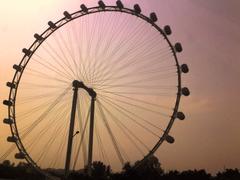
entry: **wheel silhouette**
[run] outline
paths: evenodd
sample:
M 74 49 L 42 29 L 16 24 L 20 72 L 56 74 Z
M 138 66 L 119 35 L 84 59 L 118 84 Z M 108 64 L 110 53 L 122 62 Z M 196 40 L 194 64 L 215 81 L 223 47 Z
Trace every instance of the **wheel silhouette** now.
M 3 122 L 10 125 L 12 135 L 7 138 L 8 142 L 15 142 L 20 152 L 14 156 L 18 159 L 25 159 L 34 167 L 46 175 L 45 169 L 50 168 L 65 170 L 65 177 L 72 170 L 82 169 L 86 166 L 90 175 L 92 161 L 101 161 L 110 166 L 115 170 L 119 170 L 125 162 L 133 162 L 146 159 L 154 153 L 164 141 L 174 143 L 174 138 L 169 134 L 175 119 L 183 120 L 186 116 L 178 110 L 181 95 L 189 96 L 189 89 L 181 86 L 181 74 L 189 72 L 186 64 L 180 65 L 177 58 L 176 53 L 181 52 L 182 48 L 180 43 L 172 45 L 167 36 L 171 34 L 170 26 L 161 28 L 156 24 L 157 18 L 156 13 L 151 13 L 149 17 L 142 14 L 139 5 L 135 5 L 133 9 L 125 8 L 121 1 L 117 1 L 116 6 L 108 6 L 99 0 L 99 6 L 88 8 L 84 5 L 80 6 L 81 10 L 71 14 L 65 11 L 63 18 L 56 22 L 48 22 L 49 27 L 41 34 L 34 34 L 35 42 L 27 49 L 23 49 L 24 56 L 19 64 L 14 64 L 15 74 L 12 81 L 6 84 L 10 88 L 9 99 L 3 102 L 8 108 L 8 117 Z

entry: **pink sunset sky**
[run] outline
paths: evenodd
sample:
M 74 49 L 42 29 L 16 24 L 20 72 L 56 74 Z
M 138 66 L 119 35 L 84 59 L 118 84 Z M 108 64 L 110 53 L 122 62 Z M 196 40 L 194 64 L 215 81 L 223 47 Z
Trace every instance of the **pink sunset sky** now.
M 191 89 L 191 96 L 182 100 L 180 108 L 186 115 L 186 120 L 180 123 L 175 123 L 171 133 L 175 138 L 176 142 L 163 150 L 165 151 L 157 151 L 156 155 L 160 160 L 164 169 L 168 170 L 173 169 L 181 170 L 188 169 L 199 169 L 203 168 L 213 173 L 224 168 L 240 168 L 240 119 L 239 121 L 240 84 L 239 80 L 240 74 L 240 61 L 239 57 L 240 47 L 240 0 L 183 0 L 179 1 L 175 0 L 122 0 L 126 7 L 132 7 L 136 2 L 140 5 L 144 14 L 148 14 L 154 11 L 158 16 L 158 20 L 157 24 L 162 27 L 168 23 L 171 27 L 174 34 L 169 37 L 172 42 L 178 41 L 182 43 L 184 51 L 179 56 L 179 62 L 188 64 L 190 69 L 190 73 L 183 76 L 183 84 Z M 22 57 L 21 49 L 30 45 L 33 41 L 33 34 L 42 32 L 47 26 L 49 20 L 55 21 L 62 17 L 62 12 L 66 10 L 72 12 L 78 10 L 80 4 L 84 3 L 88 6 L 93 6 L 97 5 L 97 1 L 93 0 L 87 0 L 83 1 L 75 0 L 50 0 L 46 1 L 38 0 L 33 1 L 29 0 L 14 0 L 1 2 L 0 11 L 0 63 L 0 98 L 1 102 L 8 97 L 8 89 L 5 85 L 6 82 L 11 80 L 14 72 L 11 65 L 19 63 Z M 5 138 L 10 134 L 9 127 L 0 122 L 0 157 L 9 146 Z M 0 119 L 7 117 L 7 109 L 3 106 L 0 107 Z M 115 1 L 107 0 L 106 4 L 115 4 Z

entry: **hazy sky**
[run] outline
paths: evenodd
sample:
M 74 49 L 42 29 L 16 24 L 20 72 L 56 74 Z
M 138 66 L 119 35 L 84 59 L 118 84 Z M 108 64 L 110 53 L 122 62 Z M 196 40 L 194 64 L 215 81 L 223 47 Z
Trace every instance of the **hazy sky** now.
M 204 168 L 211 172 L 215 172 L 224 168 L 240 168 L 240 133 L 239 108 L 240 96 L 239 98 L 240 86 L 239 80 L 240 74 L 240 62 L 239 58 L 240 44 L 240 0 L 168 0 L 136 0 L 130 1 L 124 0 L 125 5 L 131 7 L 136 3 L 140 4 L 145 15 L 155 11 L 158 16 L 160 26 L 167 24 L 171 25 L 174 34 L 170 37 L 171 41 L 178 41 L 182 43 L 184 51 L 179 57 L 179 61 L 189 64 L 190 69 L 190 73 L 184 76 L 183 84 L 190 88 L 191 92 L 191 97 L 183 98 L 180 108 L 185 113 L 187 117 L 185 121 L 174 124 L 172 134 L 177 141 L 172 145 L 165 145 L 166 147 L 158 151 L 157 154 L 161 161 L 164 169 L 176 169 L 181 170 L 185 169 Z M 7 1 L 1 0 L 0 13 L 0 97 L 1 101 L 8 97 L 8 89 L 5 85 L 5 82 L 11 80 L 13 75 L 12 65 L 19 62 L 22 56 L 21 49 L 30 45 L 33 40 L 33 34 L 36 32 L 42 32 L 47 26 L 49 20 L 56 20 L 62 17 L 62 12 L 65 10 L 72 12 L 78 9 L 80 4 L 95 5 L 98 1 L 56 0 L 43 1 L 39 0 L 32 1 L 30 0 L 17 0 Z M 8 127 L 1 123 L 0 126 L 0 156 L 3 152 L 2 151 L 7 148 L 6 137 L 10 132 Z M 3 105 L 0 109 L 0 120 L 7 116 L 6 108 Z M 115 2 L 108 0 L 109 5 Z

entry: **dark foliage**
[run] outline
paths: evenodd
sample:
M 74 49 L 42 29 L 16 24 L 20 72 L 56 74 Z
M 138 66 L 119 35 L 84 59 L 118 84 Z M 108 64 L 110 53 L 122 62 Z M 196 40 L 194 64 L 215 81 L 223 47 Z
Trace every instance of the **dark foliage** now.
M 225 171 L 217 173 L 216 179 L 219 180 L 240 180 L 240 173 L 238 169 L 226 169 Z
M 44 178 L 44 176 L 43 176 L 31 168 L 27 163 L 21 162 L 16 166 L 15 165 L 15 164 L 10 162 L 9 160 L 6 160 L 1 163 L 0 164 L 0 178 L 12 179 L 27 180 L 43 180 Z
M 156 157 L 152 156 L 147 161 L 143 162 L 137 162 L 134 164 L 126 163 L 123 167 L 122 172 L 116 173 L 112 173 L 110 166 L 107 166 L 101 162 L 97 161 L 92 163 L 92 176 L 90 177 L 86 175 L 86 170 L 78 171 L 71 172 L 68 179 L 71 180 L 106 180 L 167 180 L 240 180 L 240 173 L 238 169 L 227 169 L 222 172 L 218 172 L 216 176 L 212 176 L 204 170 L 189 170 L 181 172 L 175 170 L 175 171 L 164 172 L 159 161 Z M 8 160 L 4 160 L 0 165 L 0 178 L 12 179 L 27 180 L 44 180 L 45 178 L 37 172 L 30 167 L 27 163 L 20 162 L 20 163 L 16 165 Z M 57 170 L 53 170 L 48 169 L 48 172 L 52 174 L 56 173 Z

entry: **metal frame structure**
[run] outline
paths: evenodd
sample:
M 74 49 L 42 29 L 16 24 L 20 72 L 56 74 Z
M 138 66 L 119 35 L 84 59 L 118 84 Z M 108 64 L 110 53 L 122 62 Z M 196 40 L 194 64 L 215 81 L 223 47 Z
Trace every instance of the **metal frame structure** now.
M 74 80 L 72 84 L 73 88 L 73 97 L 71 114 L 70 121 L 69 133 L 68 140 L 67 152 L 66 156 L 65 169 L 65 178 L 67 178 L 69 174 L 70 163 L 72 150 L 72 142 L 74 134 L 74 126 L 76 109 L 78 94 L 78 89 L 81 88 L 87 91 L 88 93 L 91 97 L 91 105 L 90 112 L 91 110 L 90 117 L 90 122 L 89 139 L 88 158 L 88 174 L 91 175 L 91 171 L 93 143 L 93 139 L 94 121 L 94 111 L 96 95 L 97 95 L 95 91 L 91 88 L 86 87 L 84 83 L 80 81 L 76 80 Z
M 178 111 L 181 95 L 187 95 L 183 89 L 181 85 L 181 73 L 187 73 L 179 64 L 176 53 L 182 51 L 180 43 L 175 44 L 177 45 L 172 45 L 167 36 L 171 33 L 171 30 L 161 29 L 156 23 L 157 19 L 155 13 L 153 13 L 148 17 L 142 14 L 139 6 L 135 4 L 134 9 L 129 9 L 120 5 L 118 0 L 116 6 L 105 6 L 101 0 L 99 6 L 88 8 L 87 9 L 85 5 L 81 5 L 81 10 L 78 11 L 71 14 L 65 11 L 64 13 L 64 17 L 58 21 L 54 23 L 50 21 L 48 23 L 49 27 L 42 33 L 40 35 L 36 34 L 34 36 L 36 39 L 31 46 L 27 49 L 24 48 L 23 51 L 24 55 L 19 65 L 14 65 L 13 67 L 16 71 L 12 81 L 7 84 L 10 88 L 9 99 L 4 101 L 4 104 L 8 106 L 8 120 L 5 120 L 5 123 L 9 124 L 11 129 L 12 137 L 8 137 L 8 141 L 15 143 L 19 151 L 15 156 L 16 158 L 21 159 L 25 158 L 31 165 L 39 171 L 43 173 L 39 167 L 34 161 L 28 153 L 25 148 L 19 136 L 18 130 L 16 122 L 15 111 L 15 105 L 17 94 L 18 86 L 21 80 L 22 75 L 24 70 L 32 56 L 38 48 L 50 35 L 63 26 L 69 22 L 77 18 L 91 14 L 95 13 L 114 12 L 119 12 L 129 14 L 137 17 L 149 23 L 164 37 L 172 51 L 176 64 L 177 69 L 178 89 L 174 110 L 170 120 L 166 129 L 163 135 L 156 144 L 151 150 L 144 158 L 145 159 L 154 154 L 154 153 L 165 140 L 171 143 L 175 140 L 168 134 L 176 118 L 184 119 L 184 114 Z M 94 111 L 94 103 L 96 96 L 95 92 L 78 81 L 73 81 L 73 87 L 74 95 L 72 108 L 71 123 L 73 122 L 76 106 L 76 99 L 78 88 L 82 88 L 86 90 L 92 98 L 91 105 L 91 120 L 90 118 L 91 125 L 89 135 L 91 138 L 93 135 Z M 71 154 L 71 147 L 73 134 L 73 130 L 74 124 L 71 124 L 69 132 L 68 150 L 67 157 L 65 167 L 66 171 L 65 175 L 69 174 L 69 165 Z M 88 167 L 89 171 L 92 160 L 92 145 L 94 139 L 90 138 L 88 160 Z

